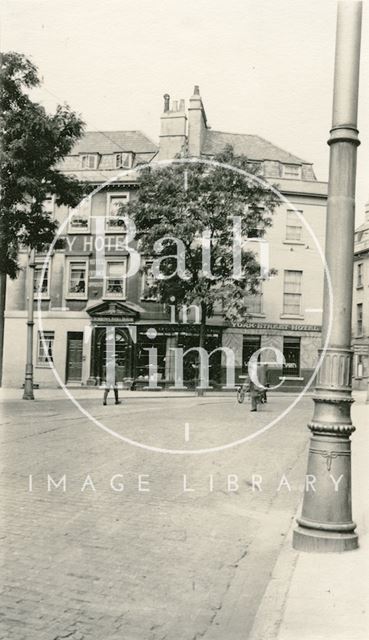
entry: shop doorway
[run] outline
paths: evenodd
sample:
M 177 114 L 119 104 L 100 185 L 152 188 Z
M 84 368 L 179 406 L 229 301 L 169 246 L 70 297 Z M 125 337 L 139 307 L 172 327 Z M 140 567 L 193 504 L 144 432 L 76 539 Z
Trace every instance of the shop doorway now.
M 71 382 L 81 382 L 82 374 L 83 339 L 83 332 L 67 332 L 67 348 L 66 371 L 66 383 Z
M 133 377 L 133 345 L 128 331 L 124 329 L 115 329 L 115 351 L 116 373 L 116 379 L 118 383 Z M 96 372 L 101 384 L 106 378 L 107 347 L 106 344 L 106 331 L 105 328 L 98 329 L 96 349 Z

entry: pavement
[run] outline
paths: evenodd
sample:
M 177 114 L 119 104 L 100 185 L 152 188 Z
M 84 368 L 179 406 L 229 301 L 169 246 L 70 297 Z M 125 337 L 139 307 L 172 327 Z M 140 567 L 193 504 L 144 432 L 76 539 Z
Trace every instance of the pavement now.
M 101 399 L 103 394 L 103 387 L 100 388 L 95 386 L 79 386 L 67 385 L 64 390 L 60 387 L 53 388 L 47 387 L 43 387 L 34 390 L 35 400 L 49 400 L 64 399 L 68 392 L 77 399 Z M 172 398 L 198 397 L 197 390 L 189 390 L 177 391 L 165 389 L 151 390 L 141 390 L 131 391 L 127 389 L 119 389 L 119 396 L 128 399 L 150 398 L 150 400 L 168 398 Z M 20 400 L 24 389 L 16 388 L 0 388 L 0 401 Z M 217 397 L 235 397 L 235 390 L 227 390 L 215 389 L 205 391 L 202 397 L 212 398 Z M 300 394 L 294 392 L 268 392 L 268 397 L 273 397 L 278 398 L 283 397 L 288 398 L 295 397 Z M 304 393 L 304 397 L 311 397 L 313 392 L 309 391 Z
M 359 537 L 359 548 L 353 551 L 337 554 L 306 553 L 296 552 L 292 547 L 292 525 L 274 568 L 270 581 L 262 600 L 251 631 L 248 640 L 341 640 L 366 640 L 369 636 L 369 503 L 368 499 L 369 473 L 368 455 L 369 447 L 369 406 L 366 402 L 366 393 L 355 393 L 356 401 L 353 406 L 352 419 L 357 429 L 352 438 L 353 511 Z
M 292 550 L 289 538 L 302 495 L 309 433 L 306 426 L 312 410 L 312 400 L 306 397 L 288 413 L 293 397 L 270 397 L 268 405 L 254 415 L 247 404 L 239 406 L 233 396 L 164 396 L 122 392 L 122 405 L 101 406 L 101 391 L 72 390 L 86 413 L 82 412 L 58 390 L 36 390 L 34 402 L 19 401 L 20 390 L 2 390 L 0 503 L 1 577 L 0 639 L 15 640 L 235 640 L 302 639 L 366 639 L 367 610 L 364 600 L 364 554 L 367 528 L 362 507 L 368 466 L 363 459 L 367 405 L 354 404 L 357 431 L 353 437 L 354 483 L 354 507 L 361 543 L 360 550 L 338 556 L 305 555 Z M 341 618 L 357 627 L 358 635 L 336 635 L 346 628 Z M 282 477 L 287 477 L 291 490 L 279 486 Z M 234 446 L 229 446 L 249 436 L 249 440 Z M 93 415 L 97 423 L 90 422 L 86 414 Z M 201 455 L 187 452 L 202 449 Z

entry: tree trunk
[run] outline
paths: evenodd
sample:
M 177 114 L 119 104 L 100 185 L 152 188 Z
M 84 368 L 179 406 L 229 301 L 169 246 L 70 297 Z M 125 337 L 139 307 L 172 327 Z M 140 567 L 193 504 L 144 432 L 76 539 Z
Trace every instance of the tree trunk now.
M 5 318 L 6 293 L 7 273 L 0 273 L 0 386 L 2 386 L 3 368 L 3 362 L 4 340 Z
M 199 336 L 199 348 L 201 349 L 205 347 L 206 329 L 206 325 L 207 313 L 206 304 L 202 302 L 201 305 L 201 320 Z M 201 370 L 200 365 L 200 361 L 201 356 L 199 355 L 198 378 L 198 384 L 200 384 L 201 380 L 200 374 Z M 206 395 L 204 389 L 198 389 L 198 397 Z

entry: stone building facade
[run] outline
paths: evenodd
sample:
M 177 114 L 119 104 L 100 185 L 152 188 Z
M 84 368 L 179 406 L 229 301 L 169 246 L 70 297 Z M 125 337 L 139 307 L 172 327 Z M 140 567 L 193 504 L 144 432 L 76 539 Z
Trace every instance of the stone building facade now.
M 118 214 L 119 205 L 136 197 L 139 166 L 159 160 L 169 160 L 186 151 L 186 155 L 210 159 L 229 143 L 237 154 L 245 154 L 253 164 L 257 163 L 261 177 L 277 185 L 282 197 L 271 227 L 264 238 L 268 244 L 270 265 L 277 270 L 277 275 L 263 283 L 262 294 L 251 299 L 249 317 L 237 327 L 228 327 L 218 313 L 208 323 L 207 350 L 229 345 L 235 353 L 236 375 L 245 374 L 250 354 L 263 347 L 274 347 L 284 355 L 284 364 L 270 366 L 272 385 L 286 391 L 303 387 L 314 372 L 320 340 L 323 287 L 323 267 L 320 252 L 324 253 L 327 184 L 316 180 L 312 165 L 255 135 L 220 132 L 210 128 L 198 88 L 196 86 L 187 110 L 184 99 L 173 103 L 165 94 L 158 146 L 139 131 L 87 133 L 63 163 L 62 170 L 77 177 L 94 189 L 91 196 L 67 219 L 70 212 L 64 207 L 56 207 L 52 197 L 45 204 L 60 224 L 65 247 L 52 249 L 47 271 L 43 266 L 45 256 L 37 254 L 34 267 L 27 266 L 27 253 L 20 255 L 21 269 L 18 279 L 8 283 L 4 354 L 4 386 L 19 386 L 23 383 L 26 345 L 27 283 L 34 268 L 35 288 L 34 378 L 37 385 L 97 385 L 106 378 L 107 332 L 115 326 L 115 347 L 118 358 L 118 378 L 148 384 L 148 348 L 156 346 L 158 358 L 158 386 L 173 384 L 172 346 L 181 346 L 186 349 L 197 343 L 198 325 L 190 315 L 188 323 L 147 295 L 148 277 L 144 271 L 145 256 L 138 272 L 132 277 L 122 278 L 120 274 L 130 268 L 130 256 L 125 245 L 125 232 Z M 210 379 L 220 386 L 224 377 L 224 363 L 218 353 L 212 363 Z M 189 357 L 185 367 L 185 380 L 194 381 L 195 362 Z M 262 360 L 275 361 L 275 352 L 263 351 Z M 41 314 L 37 313 L 37 290 L 41 291 Z M 103 229 L 104 247 L 98 246 L 97 240 Z M 53 360 L 57 375 L 51 370 L 48 358 Z
M 354 265 L 354 278 L 353 301 L 352 326 L 352 332 L 354 356 L 353 361 L 353 387 L 357 389 L 367 390 L 369 383 L 369 202 L 365 209 L 365 222 L 355 230 Z

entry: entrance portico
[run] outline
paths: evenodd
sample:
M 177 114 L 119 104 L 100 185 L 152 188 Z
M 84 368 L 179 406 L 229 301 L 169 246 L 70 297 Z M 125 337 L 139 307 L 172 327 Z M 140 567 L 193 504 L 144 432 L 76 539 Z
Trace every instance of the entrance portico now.
M 136 324 L 139 319 L 139 313 L 138 306 L 117 301 L 102 301 L 87 309 L 89 315 L 91 319 L 90 342 L 90 372 L 87 385 L 100 385 L 105 378 L 106 370 L 106 327 L 115 327 L 115 351 L 118 381 L 135 377 L 135 360 L 137 340 L 137 331 Z

